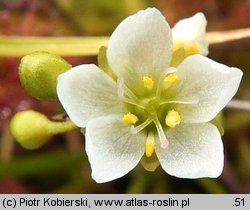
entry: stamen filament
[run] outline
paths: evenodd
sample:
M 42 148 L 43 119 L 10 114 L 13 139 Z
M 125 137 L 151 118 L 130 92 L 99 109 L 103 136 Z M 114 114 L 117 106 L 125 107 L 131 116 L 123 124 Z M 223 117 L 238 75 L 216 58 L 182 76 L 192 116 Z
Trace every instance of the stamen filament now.
M 131 125 L 130 131 L 133 135 L 139 132 L 145 128 L 147 126 L 153 121 L 151 118 L 149 118 L 146 120 L 141 124 L 136 127 L 132 126 Z
M 119 76 L 117 81 L 118 87 L 118 96 L 123 100 L 125 95 L 127 95 L 129 98 L 130 99 L 135 102 L 137 106 L 138 105 L 140 104 L 140 100 L 137 97 L 124 83 L 123 79 L 120 77 Z
M 123 97 L 122 96 L 121 100 L 126 103 L 137 106 L 137 107 L 141 107 L 140 108 L 145 110 L 145 107 L 142 105 L 137 103 L 130 99 Z
M 161 147 L 164 149 L 168 147 L 169 143 L 169 142 L 166 137 L 160 122 L 158 119 L 159 118 L 156 118 L 152 121 L 154 121 L 156 128 L 158 132 L 159 139 L 161 143 Z
M 118 85 L 118 87 L 123 89 L 123 95 L 126 94 L 129 98 L 134 100 L 138 100 L 138 99 L 134 93 L 125 85 L 123 80 L 120 76 L 117 81 Z
M 189 98 L 185 98 L 180 100 L 176 99 L 172 99 L 164 100 L 160 102 L 159 106 L 166 104 L 174 103 L 175 104 L 192 104 L 194 105 L 199 103 L 199 98 L 197 97 L 191 97 Z

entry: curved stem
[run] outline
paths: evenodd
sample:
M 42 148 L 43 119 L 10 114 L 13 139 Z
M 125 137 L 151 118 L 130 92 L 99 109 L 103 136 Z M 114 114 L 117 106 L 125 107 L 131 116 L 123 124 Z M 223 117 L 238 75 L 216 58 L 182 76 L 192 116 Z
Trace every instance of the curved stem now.
M 35 51 L 46 51 L 57 54 L 63 56 L 97 55 L 100 47 L 103 46 L 107 46 L 108 41 L 108 37 L 32 37 L 4 36 L 0 36 L 0 56 L 22 56 L 26 55 Z
M 104 36 L 102 37 L 29 37 L 7 36 L 0 36 L 0 56 L 22 56 L 26 55 L 35 51 L 46 51 L 57 54 L 63 56 L 78 56 L 97 55 L 100 47 L 103 46 L 107 46 L 109 37 Z M 224 42 L 237 40 L 245 38 L 250 37 L 250 28 L 243 29 L 238 29 L 225 31 L 221 31 L 207 32 L 207 39 L 210 45 L 215 44 L 223 43 Z
M 47 123 L 47 128 L 49 132 L 53 135 L 54 135 L 67 132 L 77 129 L 77 126 L 70 120 L 66 120 L 68 121 L 61 122 L 49 121 L 48 125 Z
M 250 28 L 245 28 L 241 29 L 237 29 L 233 30 L 221 31 L 207 32 L 206 37 L 207 35 L 207 39 L 210 45 L 213 44 L 217 44 L 225 42 L 237 40 L 246 38 L 250 37 Z
M 250 111 L 250 102 L 248 101 L 246 101 L 234 99 L 232 100 L 228 103 L 226 107 L 228 108 L 241 110 Z

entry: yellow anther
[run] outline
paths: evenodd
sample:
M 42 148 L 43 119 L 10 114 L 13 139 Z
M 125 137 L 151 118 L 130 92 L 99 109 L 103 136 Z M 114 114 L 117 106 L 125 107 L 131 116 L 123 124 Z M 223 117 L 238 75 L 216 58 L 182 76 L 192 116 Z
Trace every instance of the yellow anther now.
M 175 128 L 176 126 L 176 125 L 180 124 L 181 120 L 181 117 L 178 112 L 173 109 L 169 111 L 165 119 L 165 121 L 166 125 L 170 127 L 171 128 Z
M 133 114 L 131 114 L 130 112 L 126 114 L 122 117 L 122 122 L 125 124 L 135 124 L 138 120 L 137 116 Z
M 153 79 L 151 77 L 145 76 L 143 78 L 143 82 L 144 88 L 152 88 L 154 83 Z
M 197 44 L 191 41 L 187 42 L 188 41 L 175 41 L 173 44 L 173 51 L 175 51 L 181 48 L 183 48 L 185 51 L 186 56 L 188 56 L 199 53 L 199 50 Z
M 149 132 L 147 138 L 145 146 L 145 151 L 146 157 L 151 157 L 155 150 L 155 144 L 156 146 L 154 136 L 155 135 L 151 132 Z
M 164 78 L 164 82 L 170 83 L 171 84 L 175 84 L 176 83 L 178 79 L 178 75 L 175 73 L 171 73 L 169 74 Z
M 184 48 L 186 53 L 188 56 L 199 53 L 199 51 L 197 45 L 193 43 L 191 45 L 191 43 Z

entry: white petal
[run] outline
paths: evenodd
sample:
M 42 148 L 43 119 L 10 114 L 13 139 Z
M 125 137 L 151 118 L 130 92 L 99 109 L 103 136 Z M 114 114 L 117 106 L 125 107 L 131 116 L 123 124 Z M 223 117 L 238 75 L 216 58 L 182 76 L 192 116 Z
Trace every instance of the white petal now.
M 183 19 L 176 23 L 176 24 L 172 29 L 172 33 L 174 46 L 177 43 L 183 47 L 187 46 L 193 43 L 197 46 L 199 53 L 206 56 L 208 53 L 208 42 L 206 39 L 206 28 L 207 22 L 205 17 L 203 13 L 198 13 L 193 16 L 192 17 Z
M 172 45 L 171 30 L 163 15 L 155 8 L 150 8 L 139 12 L 123 20 L 110 37 L 107 53 L 108 60 L 111 67 L 118 77 L 122 77 L 126 85 L 137 93 L 144 87 L 142 82 L 143 76 L 149 76 L 153 78 L 153 80 L 157 80 L 164 70 L 167 68 L 171 58 L 172 52 Z
M 213 119 L 226 105 L 230 101 L 237 91 L 243 74 L 241 70 L 236 68 L 231 68 L 222 64 L 216 62 L 210 59 L 200 55 L 194 55 L 189 57 L 182 62 L 178 68 L 177 73 L 179 77 L 180 86 L 179 93 L 175 96 L 180 99 L 183 98 L 189 98 L 196 97 L 199 99 L 199 103 L 195 105 L 183 105 L 179 104 L 174 107 L 180 114 L 183 122 L 195 123 L 200 122 L 207 122 Z
M 99 183 L 107 182 L 116 179 L 125 175 L 137 165 L 144 153 L 144 145 L 146 140 L 146 136 L 141 132 L 133 136 L 130 132 L 130 126 L 124 125 L 121 121 L 122 116 L 116 115 L 109 115 L 109 116 L 97 118 L 91 121 L 87 124 L 86 131 L 86 151 L 91 165 L 92 171 L 92 176 L 95 181 Z
M 120 101 L 117 95 L 117 90 L 115 82 L 95 65 L 81 65 L 75 67 L 68 71 L 62 74 L 58 78 L 57 91 L 58 97 L 65 110 L 69 116 L 76 125 L 80 127 L 85 127 L 87 122 L 92 119 L 97 117 L 106 115 L 112 113 L 122 112 L 122 106 Z
M 217 177 L 221 174 L 223 167 L 223 162 L 224 158 L 223 151 L 223 146 L 219 132 L 215 126 L 209 123 L 205 124 L 181 124 L 174 129 L 170 129 L 166 131 L 166 135 L 170 142 L 169 146 L 165 149 L 162 149 L 158 143 L 156 149 L 156 153 L 163 169 L 169 174 L 177 177 L 186 178 L 216 177 Z

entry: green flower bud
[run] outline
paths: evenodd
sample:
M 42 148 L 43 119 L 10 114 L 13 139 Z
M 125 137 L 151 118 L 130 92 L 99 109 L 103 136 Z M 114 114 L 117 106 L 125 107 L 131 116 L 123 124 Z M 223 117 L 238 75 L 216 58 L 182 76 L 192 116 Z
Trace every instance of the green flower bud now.
M 57 99 L 56 89 L 57 79 L 58 75 L 70 69 L 72 66 L 59 56 L 46 52 L 34 52 L 34 53 L 24 56 L 21 61 L 19 68 L 19 74 L 21 83 L 28 93 L 32 96 L 38 99 L 43 100 L 52 100 Z
M 36 149 L 40 147 L 48 141 L 53 135 L 66 132 L 75 129 L 76 127 L 71 121 L 59 122 L 50 121 L 46 116 L 38 112 L 31 110 L 23 111 L 15 114 L 11 120 L 10 125 L 10 131 L 13 136 L 24 148 L 29 149 Z

